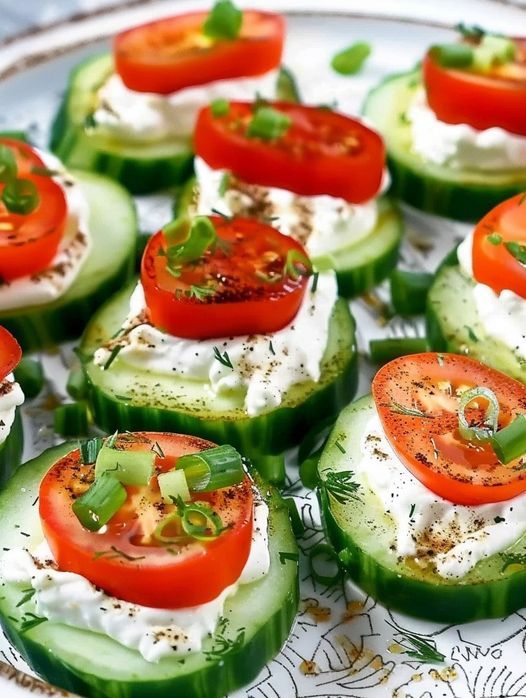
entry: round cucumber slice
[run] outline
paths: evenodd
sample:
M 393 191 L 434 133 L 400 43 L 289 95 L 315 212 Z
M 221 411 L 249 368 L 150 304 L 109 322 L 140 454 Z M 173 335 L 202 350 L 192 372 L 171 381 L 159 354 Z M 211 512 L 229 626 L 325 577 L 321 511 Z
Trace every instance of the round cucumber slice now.
M 417 90 L 422 86 L 420 70 L 388 77 L 369 93 L 363 108 L 363 114 L 379 131 L 384 137 L 388 153 L 388 163 L 392 181 L 389 193 L 421 210 L 462 221 L 476 221 L 503 200 L 523 191 L 526 187 L 526 169 L 494 172 L 485 172 L 470 170 L 456 170 L 428 162 L 412 151 L 411 126 L 405 115 Z
M 192 173 L 193 155 L 189 139 L 174 139 L 145 143 L 127 142 L 98 133 L 96 128 L 86 128 L 95 108 L 97 91 L 113 71 L 112 54 L 102 54 L 87 59 L 72 72 L 64 98 L 52 126 L 50 147 L 68 167 L 101 172 L 119 181 L 132 193 L 143 194 L 181 183 Z
M 90 361 L 94 351 L 117 332 L 128 312 L 130 296 L 134 286 L 130 285 L 112 298 L 92 319 L 83 336 L 80 347 L 82 355 L 87 358 L 83 366 L 89 383 L 89 399 L 95 420 L 106 431 L 130 429 L 163 430 L 199 435 L 219 443 L 230 443 L 252 460 L 265 476 L 269 473 L 265 457 L 271 454 L 281 454 L 283 450 L 298 443 L 306 432 L 320 420 L 338 413 L 340 409 L 352 399 L 357 385 L 357 355 L 354 332 L 354 321 L 346 303 L 341 299 L 336 302 L 330 322 L 328 344 L 323 358 L 320 382 L 297 383 L 287 391 L 279 408 L 251 418 L 244 411 L 244 396 L 237 393 L 212 397 L 203 383 L 139 370 L 126 364 L 117 357 L 108 370 L 103 370 Z
M 134 204 L 128 193 L 119 185 L 106 177 L 86 172 L 72 171 L 88 202 L 90 211 L 89 226 L 93 244 L 92 249 L 78 276 L 66 293 L 50 303 L 11 311 L 0 311 L 0 323 L 16 336 L 24 351 L 33 351 L 79 336 L 93 312 L 112 293 L 121 287 L 133 274 L 137 233 L 137 225 Z
M 157 663 L 149 663 L 137 652 L 120 645 L 107 636 L 47 621 L 24 632 L 20 629 L 22 619 L 37 610 L 32 599 L 18 605 L 24 595 L 20 585 L 2 582 L 0 600 L 0 621 L 10 641 L 21 653 L 36 672 L 52 683 L 77 694 L 94 698 L 143 698 L 150 695 L 159 698 L 220 698 L 253 680 L 265 664 L 279 652 L 289 633 L 297 611 L 298 597 L 297 545 L 291 529 L 287 506 L 273 489 L 258 481 L 258 486 L 269 506 L 269 545 L 271 560 L 269 573 L 258 581 L 242 586 L 234 596 L 227 600 L 225 607 L 226 624 L 222 634 L 205 639 L 203 650 L 181 659 L 168 657 Z M 38 511 L 35 502 L 43 475 L 60 456 L 74 448 L 77 444 L 63 444 L 45 451 L 42 455 L 22 466 L 0 494 L 0 510 L 2 518 L 0 529 L 0 547 L 5 548 L 24 547 L 32 549 L 43 540 Z M 219 637 L 226 639 L 224 644 L 219 642 Z
M 399 558 L 391 549 L 394 535 L 393 522 L 374 493 L 361 487 L 358 498 L 341 503 L 331 496 L 322 483 L 318 490 L 325 530 L 349 575 L 363 590 L 387 606 L 411 615 L 443 623 L 459 623 L 485 618 L 506 616 L 526 604 L 526 535 L 505 551 L 512 554 L 522 563 L 507 566 L 508 561 L 499 553 L 480 561 L 468 574 L 457 580 L 444 579 L 432 571 L 426 571 Z M 353 470 L 353 466 L 360 457 L 358 445 L 375 408 L 371 396 L 366 396 L 344 409 L 337 421 L 321 456 L 318 468 L 321 483 L 331 473 Z M 342 453 L 337 444 L 347 452 Z
M 435 350 L 466 354 L 507 374 L 516 379 L 526 383 L 526 362 L 522 359 L 507 345 L 487 335 L 479 317 L 473 297 L 474 282 L 463 274 L 459 268 L 455 249 L 448 255 L 439 268 L 427 297 L 426 330 L 430 347 Z
M 14 421 L 7 437 L 0 445 L 0 486 L 4 485 L 18 468 L 20 466 L 23 449 L 23 432 L 22 421 L 19 409 L 17 408 Z

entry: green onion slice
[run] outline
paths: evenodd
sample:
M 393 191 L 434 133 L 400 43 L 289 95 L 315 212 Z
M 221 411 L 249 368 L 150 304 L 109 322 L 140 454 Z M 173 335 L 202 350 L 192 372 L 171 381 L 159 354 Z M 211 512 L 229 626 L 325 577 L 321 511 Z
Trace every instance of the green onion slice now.
M 294 75 L 291 70 L 284 66 L 281 66 L 277 81 L 276 89 L 277 97 L 280 101 L 284 101 L 292 103 L 301 103 L 301 97 L 295 76 Z
M 153 532 L 153 537 L 160 542 L 167 544 L 181 543 L 187 541 L 187 537 L 182 533 L 181 518 L 178 512 L 173 512 L 161 520 Z M 172 527 L 172 533 L 167 532 L 168 527 Z
M 335 54 L 331 61 L 331 66 L 335 72 L 344 75 L 350 75 L 358 73 L 361 69 L 371 52 L 371 45 L 365 42 L 356 42 L 347 48 Z
M 181 518 L 181 523 L 183 531 L 189 536 L 201 541 L 208 541 L 217 538 L 225 529 L 219 516 L 210 506 L 208 503 L 198 501 L 186 504 L 179 498 L 177 501 L 178 512 Z
M 97 531 L 109 521 L 119 510 L 126 500 L 127 496 L 126 490 L 120 482 L 113 477 L 109 476 L 105 476 L 96 479 L 87 491 L 77 499 L 75 501 L 72 506 L 73 511 L 80 522 L 85 528 L 91 531 Z
M 310 276 L 312 273 L 312 264 L 308 257 L 307 257 L 299 251 L 295 249 L 291 249 L 287 253 L 283 269 L 283 276 L 289 276 L 291 279 L 296 280 L 301 276 Z
M 217 234 L 214 225 L 207 216 L 197 216 L 190 222 L 188 218 L 182 217 L 177 219 L 162 229 L 169 243 L 171 243 L 166 252 L 167 260 L 169 266 L 176 268 L 186 263 L 200 259 L 211 246 L 216 242 Z
M 0 144 L 0 183 L 6 183 L 17 177 L 17 163 L 12 149 L 4 145 Z
M 24 179 L 11 179 L 6 183 L 1 196 L 2 201 L 9 212 L 19 214 L 26 215 L 34 211 L 38 206 L 40 202 L 40 196 L 35 183 L 30 180 Z
M 285 134 L 290 127 L 292 122 L 289 116 L 269 106 L 260 106 L 257 110 L 249 123 L 246 133 L 247 137 L 251 138 L 255 137 L 264 140 L 276 140 Z
M 443 44 L 432 46 L 430 50 L 431 57 L 443 67 L 458 68 L 466 68 L 472 65 L 474 58 L 474 50 L 469 44 L 463 43 L 452 43 L 450 44 Z
M 495 433 L 491 439 L 491 444 L 500 462 L 506 464 L 519 457 L 526 454 L 526 417 L 521 413 L 508 425 Z
M 110 475 L 124 485 L 136 486 L 147 485 L 152 477 L 154 470 L 155 452 L 149 451 L 119 450 L 103 445 L 96 458 L 95 473 L 96 480 L 106 475 Z
M 237 38 L 240 32 L 242 23 L 243 15 L 242 11 L 235 6 L 230 0 L 218 0 L 208 15 L 203 25 L 203 33 L 210 38 L 232 40 Z
M 222 98 L 218 98 L 211 102 L 210 106 L 212 114 L 215 118 L 219 118 L 228 114 L 230 108 L 230 104 L 226 99 Z
M 193 454 L 181 456 L 177 461 L 177 470 L 183 470 L 190 490 L 195 491 L 211 491 L 239 484 L 245 477 L 241 456 L 235 448 L 229 445 L 222 445 Z
M 462 437 L 469 441 L 477 441 L 481 442 L 488 441 L 493 436 L 496 431 L 498 426 L 499 409 L 499 403 L 495 394 L 491 389 L 483 387 L 475 387 L 466 391 L 461 395 L 458 412 L 459 427 L 459 431 Z M 466 418 L 465 411 L 468 405 L 472 402 L 481 398 L 487 400 L 488 404 L 487 406 L 483 424 L 474 426 L 469 424 Z

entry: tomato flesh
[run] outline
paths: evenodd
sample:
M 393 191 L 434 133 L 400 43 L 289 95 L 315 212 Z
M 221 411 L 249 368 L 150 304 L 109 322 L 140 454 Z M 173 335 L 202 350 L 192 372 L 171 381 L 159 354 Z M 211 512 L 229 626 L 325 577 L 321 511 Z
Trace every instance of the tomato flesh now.
M 2 326 L 0 326 L 0 382 L 4 380 L 8 374 L 14 370 L 22 358 L 22 351 L 20 346 L 17 341 L 9 331 Z
M 67 218 L 67 204 L 63 190 L 50 176 L 33 173 L 32 168 L 44 168 L 44 163 L 35 150 L 25 143 L 6 138 L 0 138 L 0 143 L 13 151 L 18 165 L 18 177 L 30 180 L 37 186 L 40 200 L 35 210 L 26 215 L 10 213 L 0 200 L 0 277 L 7 281 L 39 272 L 47 268 L 55 255 L 63 235 Z M 0 183 L 0 193 L 5 185 Z
M 270 333 L 285 327 L 297 314 L 306 290 L 307 278 L 303 274 L 294 279 L 286 273 L 277 281 L 262 280 L 261 275 L 281 274 L 289 250 L 293 250 L 306 258 L 306 253 L 300 244 L 269 226 L 252 219 L 237 218 L 232 220 L 211 216 L 220 244 L 207 251 L 201 259 L 185 265 L 180 276 L 175 277 L 167 271 L 167 259 L 159 252 L 166 249 L 167 242 L 161 230 L 149 240 L 143 256 L 141 271 L 141 278 L 150 319 L 152 324 L 176 336 L 194 339 Z M 195 288 L 213 288 L 213 293 L 200 298 L 192 293 Z
M 506 246 L 506 243 L 516 243 L 526 249 L 526 202 L 525 195 L 518 195 L 503 202 L 486 214 L 478 224 L 475 229 L 473 240 L 473 271 L 474 277 L 478 282 L 490 286 L 497 294 L 507 288 L 526 300 L 526 265 L 514 256 Z
M 499 429 L 507 425 L 519 414 L 526 414 L 526 385 L 462 355 L 426 353 L 400 357 L 382 367 L 373 380 L 372 393 L 386 436 L 397 455 L 412 474 L 430 490 L 446 500 L 465 505 L 474 505 L 507 500 L 526 491 L 526 472 L 518 459 L 506 465 L 500 463 L 488 442 L 476 443 L 463 439 L 458 430 L 458 408 L 461 391 L 475 386 L 489 388 L 496 394 L 500 405 Z M 483 399 L 466 407 L 465 414 L 469 424 L 479 424 L 483 421 L 486 407 Z M 424 417 L 407 414 L 407 408 L 421 412 Z
M 116 70 L 127 87 L 136 91 L 168 94 L 184 88 L 224 79 L 261 75 L 278 67 L 281 61 L 284 40 L 285 22 L 283 17 L 273 13 L 247 10 L 243 12 L 243 19 L 239 38 L 232 40 L 214 40 L 204 36 L 202 28 L 208 13 L 194 12 L 163 19 L 133 28 L 118 35 L 114 43 L 114 54 Z
M 519 135 L 526 135 L 526 43 L 526 39 L 515 39 L 518 50 L 516 62 L 494 68 L 490 73 L 484 74 L 464 70 L 442 67 L 428 52 L 423 62 L 423 77 L 428 103 L 440 121 L 453 124 L 466 123 L 479 130 L 498 127 Z
M 74 450 L 52 466 L 40 484 L 39 509 L 43 532 L 60 570 L 79 573 L 109 594 L 130 602 L 156 608 L 177 608 L 194 606 L 212 600 L 239 578 L 250 552 L 253 521 L 253 498 L 250 478 L 246 477 L 241 484 L 193 497 L 194 501 L 205 501 L 220 516 L 224 529 L 216 539 L 204 542 L 191 539 L 185 544 L 162 544 L 152 537 L 152 532 L 161 519 L 176 510 L 175 505 L 165 503 L 161 500 L 155 476 L 147 487 L 127 487 L 128 498 L 122 508 L 100 532 L 91 532 L 83 527 L 73 512 L 72 505 L 76 498 L 86 490 L 93 475 L 94 466 L 82 465 L 79 450 Z M 189 436 L 160 433 L 141 433 L 119 436 L 115 446 L 120 449 L 151 450 L 157 443 L 165 457 L 156 456 L 155 466 L 158 474 L 177 466 L 177 458 L 185 454 L 198 452 L 214 445 L 204 440 Z
M 326 109 L 286 103 L 273 103 L 272 108 L 286 115 L 291 121 L 290 128 L 280 137 L 271 141 L 247 136 L 247 129 L 254 112 L 254 105 L 246 102 L 231 102 L 227 115 L 214 116 L 210 107 L 202 109 L 198 117 L 194 139 L 195 153 L 215 169 L 225 169 L 246 182 L 285 189 L 304 196 L 327 195 L 342 198 L 352 203 L 362 203 L 374 197 L 380 189 L 385 163 L 385 149 L 381 137 L 359 121 Z

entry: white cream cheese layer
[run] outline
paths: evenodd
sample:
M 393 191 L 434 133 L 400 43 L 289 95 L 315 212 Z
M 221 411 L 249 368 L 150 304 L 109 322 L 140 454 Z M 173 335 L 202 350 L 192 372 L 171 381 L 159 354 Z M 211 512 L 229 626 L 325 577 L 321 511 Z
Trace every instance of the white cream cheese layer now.
M 0 574 L 6 582 L 27 585 L 35 589 L 34 599 L 37 614 L 51 621 L 107 635 L 120 644 L 138 651 L 148 662 L 158 662 L 162 657 L 186 654 L 201 651 L 203 641 L 208 635 L 213 634 L 223 613 L 226 600 L 235 594 L 240 585 L 251 583 L 266 575 L 270 566 L 268 543 L 268 506 L 258 498 L 255 502 L 252 541 L 249 557 L 237 582 L 224 590 L 218 597 L 207 603 L 197 606 L 170 610 L 151 608 L 129 603 L 108 595 L 78 574 L 57 570 L 45 542 L 33 555 L 23 548 L 10 549 L 0 559 Z
M 15 418 L 16 407 L 24 403 L 24 395 L 20 386 L 14 379 L 14 373 L 9 373 L 0 384 L 0 444 L 3 443 L 9 434 Z
M 169 138 L 177 138 L 186 139 L 192 136 L 197 116 L 200 109 L 216 99 L 221 98 L 233 101 L 240 100 L 253 100 L 257 94 L 269 98 L 274 98 L 278 71 L 274 70 L 260 76 L 220 80 L 211 83 L 186 88 L 168 95 L 133 91 L 128 88 L 117 74 L 112 74 L 98 92 L 98 106 L 94 113 L 96 128 L 122 140 L 144 142 L 158 141 Z
M 470 233 L 459 245 L 457 252 L 460 267 L 464 274 L 475 281 L 472 292 L 479 319 L 487 335 L 501 342 L 511 349 L 521 359 L 526 360 L 526 300 L 510 290 L 504 289 L 498 295 L 491 287 L 476 282 L 473 276 L 472 250 L 473 244 L 473 233 Z
M 275 333 L 204 340 L 191 340 L 164 333 L 143 320 L 145 313 L 144 292 L 139 282 L 130 300 L 130 311 L 123 328 L 133 327 L 115 342 L 123 345 L 117 359 L 139 369 L 208 384 L 211 394 L 226 394 L 236 391 L 245 393 L 244 406 L 248 415 L 255 416 L 280 405 L 284 395 L 291 386 L 309 380 L 318 381 L 321 373 L 321 362 L 327 345 L 330 318 L 338 295 L 334 272 L 319 274 L 316 292 L 312 293 L 310 284 L 298 313 L 290 324 Z M 94 363 L 104 368 L 112 349 L 106 345 L 95 351 Z M 226 351 L 233 368 L 224 365 L 215 358 L 214 351 L 215 346 L 222 354 Z
M 0 285 L 0 311 L 11 310 L 50 303 L 65 294 L 74 282 L 90 252 L 92 244 L 89 232 L 89 207 L 80 187 L 71 175 L 65 171 L 60 161 L 52 154 L 40 152 L 41 157 L 47 167 L 57 173 L 53 178 L 64 189 L 68 211 L 65 231 L 57 251 L 48 268 L 31 276 L 21 277 L 9 282 L 3 281 Z
M 462 170 L 473 170 L 492 171 L 516 169 L 526 169 L 526 137 L 511 133 L 499 127 L 494 127 L 480 131 L 467 124 L 451 124 L 440 121 L 427 103 L 424 90 L 420 90 L 415 97 L 414 101 L 407 111 L 407 116 L 411 124 L 413 150 L 425 160 L 435 164 Z
M 194 165 L 198 187 L 197 213 L 208 216 L 214 209 L 226 215 L 237 215 L 273 219 L 272 224 L 284 234 L 292 236 L 303 244 L 311 256 L 323 255 L 353 244 L 369 235 L 375 227 L 378 219 L 377 200 L 373 199 L 363 204 L 351 204 L 342 199 L 329 196 L 300 196 L 287 190 L 248 184 L 234 177 L 225 171 L 211 169 L 203 159 L 196 157 Z M 386 170 L 379 195 L 389 186 L 389 177 Z
M 370 489 L 378 497 L 393 523 L 396 556 L 420 558 L 423 563 L 430 562 L 435 564 L 437 573 L 444 578 L 459 578 L 465 575 L 481 560 L 504 550 L 517 541 L 526 530 L 526 494 L 504 502 L 474 506 L 457 505 L 441 498 L 429 490 L 412 475 L 399 459 L 386 437 L 377 413 L 368 422 L 360 444 L 361 458 L 355 472 L 357 482 Z M 437 551 L 433 556 L 428 555 L 431 549 Z

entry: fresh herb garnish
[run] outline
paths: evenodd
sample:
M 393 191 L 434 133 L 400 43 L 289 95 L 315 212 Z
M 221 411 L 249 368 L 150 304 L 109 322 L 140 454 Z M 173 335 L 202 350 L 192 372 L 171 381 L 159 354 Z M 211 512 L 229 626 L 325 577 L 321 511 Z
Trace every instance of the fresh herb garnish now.
M 32 599 L 36 592 L 36 589 L 32 588 L 27 588 L 29 589 L 23 589 L 22 592 L 24 595 L 20 601 L 16 604 L 16 608 L 20 607 Z
M 296 79 L 290 69 L 284 66 L 281 66 L 277 81 L 276 88 L 277 100 L 292 103 L 301 103 L 301 98 Z
M 495 245 L 499 245 L 502 241 L 502 236 L 497 233 L 491 233 L 491 234 L 486 237 L 486 238 L 490 244 Z
M 404 406 L 397 402 L 393 401 L 394 402 L 389 403 L 388 407 L 390 411 L 395 413 L 400 414 L 407 416 L 411 416 L 423 418 L 433 419 L 435 415 L 431 415 L 422 411 L 417 408 Z
M 336 440 L 335 443 L 335 445 L 341 453 L 345 454 L 346 452 L 345 448 L 344 448 L 338 440 Z
M 257 109 L 248 125 L 246 133 L 248 138 L 259 138 L 267 141 L 276 140 L 284 135 L 291 126 L 292 122 L 289 116 L 270 106 L 262 106 Z
M 286 564 L 287 561 L 299 562 L 299 554 L 297 553 L 285 552 L 279 552 L 279 558 L 281 565 Z
M 311 289 L 311 293 L 316 293 L 317 289 L 319 276 L 319 271 L 314 271 L 313 274 Z
M 394 629 L 396 638 L 396 643 L 405 650 L 404 654 L 411 658 L 423 663 L 443 663 L 445 660 L 445 655 L 438 651 L 434 640 L 429 639 L 425 639 L 415 634 L 401 629 L 388 621 L 385 622 Z
M 214 100 L 210 103 L 210 107 L 213 117 L 218 118 L 227 115 L 229 111 L 230 107 L 230 103 L 225 98 L 219 98 Z
M 289 277 L 295 281 L 301 276 L 310 276 L 312 273 L 312 265 L 309 259 L 302 253 L 298 250 L 294 249 L 290 249 L 287 253 L 283 269 L 283 275 Z
M 22 620 L 21 624 L 19 629 L 21 633 L 25 633 L 37 626 L 48 620 L 47 618 L 43 617 L 39 617 L 32 613 L 27 613 Z
M 466 325 L 464 326 L 467 331 L 468 336 L 469 340 L 473 342 L 477 342 L 479 341 L 477 336 L 474 331 L 470 326 Z
M 151 449 L 155 454 L 161 458 L 164 458 L 165 456 L 164 452 L 159 443 L 157 441 L 152 445 Z
M 103 439 L 99 437 L 95 437 L 79 444 L 81 460 L 84 465 L 89 465 L 95 463 L 95 462 L 103 444 Z
M 214 214 L 219 216 L 225 220 L 230 221 L 233 217 L 230 215 L 223 212 L 216 208 L 212 208 L 211 211 Z
M 217 0 L 205 21 L 202 28 L 204 34 L 209 37 L 215 39 L 225 39 L 232 40 L 237 38 L 241 29 L 243 17 L 242 11 L 235 6 L 230 0 Z
M 111 350 L 110 355 L 107 360 L 103 367 L 104 370 L 108 370 L 116 358 L 119 353 L 124 347 L 123 345 L 115 345 Z
M 15 178 L 8 181 L 5 185 L 1 195 L 1 200 L 9 212 L 23 215 L 27 215 L 36 209 L 40 202 L 40 197 L 37 187 L 32 180 Z
M 214 358 L 218 361 L 223 365 L 229 368 L 234 369 L 228 354 L 225 350 L 222 355 L 217 345 L 212 348 L 214 353 Z
M 342 75 L 350 75 L 358 73 L 360 71 L 371 52 L 371 45 L 365 42 L 356 42 L 345 49 L 335 54 L 331 61 L 331 66 L 334 71 Z
M 526 266 L 526 245 L 514 241 L 503 243 L 508 251 L 517 261 Z
M 191 285 L 187 293 L 188 298 L 194 298 L 202 302 L 208 298 L 214 295 L 216 291 L 215 287 L 199 285 Z
M 485 30 L 480 27 L 476 25 L 468 25 L 462 22 L 457 24 L 455 28 L 464 38 L 473 39 L 480 39 L 486 34 Z
M 410 520 L 413 516 L 415 511 L 416 505 L 413 503 L 410 508 L 409 516 Z
M 207 661 L 222 659 L 223 657 L 231 652 L 235 652 L 242 648 L 245 638 L 245 628 L 238 629 L 236 637 L 234 639 L 225 637 L 225 632 L 228 622 L 226 618 L 222 618 L 219 623 L 215 634 L 213 638 L 213 644 L 210 650 L 204 652 Z
M 326 477 L 322 482 L 328 494 L 334 498 L 339 504 L 344 504 L 350 499 L 360 501 L 360 497 L 356 494 L 360 488 L 360 484 L 353 480 L 354 474 L 350 471 L 341 471 L 339 472 L 329 472 Z
M 272 341 L 271 339 L 269 342 L 269 350 L 273 356 L 274 354 L 275 356 L 275 352 Z
M 94 552 L 93 558 L 96 559 L 103 557 L 110 559 L 121 558 L 125 559 L 129 561 L 133 561 L 145 559 L 145 556 L 134 556 L 130 555 L 116 547 L 117 546 L 112 545 L 110 549 L 106 550 L 98 551 Z
M 10 181 L 16 177 L 17 173 L 17 163 L 12 149 L 0 143 L 0 182 L 5 183 Z
M 182 265 L 199 260 L 215 242 L 217 237 L 215 227 L 207 216 L 197 216 L 191 221 L 186 217 L 177 218 L 162 229 L 169 244 L 164 253 L 167 260 L 167 268 L 174 276 L 180 276 Z

